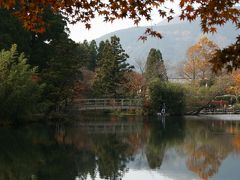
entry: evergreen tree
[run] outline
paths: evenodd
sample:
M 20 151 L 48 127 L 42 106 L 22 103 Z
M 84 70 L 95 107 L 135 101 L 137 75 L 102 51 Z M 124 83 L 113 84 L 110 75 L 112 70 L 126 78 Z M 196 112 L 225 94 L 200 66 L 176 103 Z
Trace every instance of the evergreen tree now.
M 160 51 L 161 50 L 159 50 L 152 48 L 149 53 L 147 59 L 145 67 L 145 71 L 144 75 L 146 79 L 147 83 L 148 83 L 155 79 L 160 79 L 162 81 L 167 81 L 168 79 L 166 70 L 163 59 L 162 60 L 162 55 Z
M 45 32 L 43 33 L 32 33 L 31 31 L 31 40 L 30 44 L 31 50 L 29 54 L 29 63 L 32 65 L 38 66 L 40 72 L 48 66 L 49 61 L 57 56 L 59 52 L 56 51 L 54 45 L 56 41 L 63 41 L 62 39 L 66 40 L 66 45 L 68 42 L 67 38 L 69 35 L 69 31 L 67 27 L 67 20 L 59 13 L 53 13 L 48 9 L 46 9 L 43 17 L 46 21 L 48 25 Z
M 0 9 L 0 16 L 1 20 L 0 29 L 1 36 L 0 37 L 0 49 L 5 49 L 11 47 L 11 44 L 16 43 L 19 45 L 19 50 L 25 52 L 28 59 L 28 63 L 33 66 L 37 66 L 38 76 L 46 85 L 44 89 L 42 100 L 46 103 L 46 107 L 53 107 L 50 109 L 55 109 L 55 106 L 59 105 L 71 96 L 73 87 L 75 81 L 80 75 L 79 73 L 80 67 L 84 65 L 83 58 L 84 53 L 80 53 L 76 43 L 69 39 L 66 19 L 59 13 L 52 13 L 49 9 L 45 9 L 43 16 L 48 25 L 44 33 L 35 33 L 24 30 L 15 17 L 12 16 L 8 11 Z M 89 57 L 88 53 L 86 56 Z
M 127 83 L 127 78 L 125 78 L 125 72 L 132 71 L 130 70 L 134 67 L 126 63 L 127 58 L 129 57 L 122 48 L 119 37 L 113 36 L 110 41 L 101 42 L 99 46 L 98 60 L 97 64 L 96 77 L 93 85 L 96 96 L 107 97 L 120 97 L 125 95 L 126 93 L 126 89 L 124 85 L 125 84 Z
M 2 9 L 0 9 L 0 17 L 1 21 L 0 26 L 0 49 L 8 49 L 14 44 L 18 44 L 18 50 L 25 53 L 28 58 L 28 62 L 30 65 L 37 66 L 39 71 L 43 70 L 47 65 L 49 60 L 53 58 L 56 54 L 53 46 L 52 45 L 53 42 L 60 39 L 63 35 L 68 36 L 67 26 L 67 22 L 65 18 L 59 13 L 52 13 L 49 9 L 45 9 L 43 16 L 44 19 L 48 25 L 44 33 L 37 33 L 26 31 L 19 22 L 16 17 L 12 16 L 10 12 Z
M 92 40 L 89 45 L 89 60 L 88 69 L 94 71 L 96 67 L 97 51 L 97 45 L 95 40 Z
M 13 43 L 18 45 L 18 50 L 27 54 L 27 55 L 30 54 L 31 50 L 31 40 L 32 38 L 31 33 L 24 29 L 16 17 L 12 16 L 10 12 L 6 10 L 2 9 L 0 9 L 0 17 L 1 21 L 0 26 L 0 49 L 10 49 Z
M 55 56 L 51 58 L 48 62 L 47 67 L 43 69 L 41 73 L 43 82 L 46 82 L 47 86 L 44 91 L 45 95 L 44 99 L 47 99 L 50 105 L 50 110 L 54 110 L 57 107 L 61 108 L 67 104 L 67 100 L 72 97 L 74 84 L 76 80 L 81 78 L 81 71 L 80 73 L 81 62 L 79 62 L 79 58 L 77 52 L 77 44 L 67 37 L 63 35 L 60 39 L 51 43 L 53 47 Z
M 97 45 L 95 40 L 91 41 L 90 43 L 86 40 L 83 41 L 85 42 L 78 44 L 78 52 L 82 62 L 82 65 L 88 69 L 88 70 L 95 71 L 97 55 Z
M 105 43 L 105 41 L 101 41 L 99 44 L 97 56 L 97 67 L 99 67 L 99 63 L 101 60 L 104 53 Z M 108 42 L 109 43 L 108 39 L 106 42 L 107 43 Z

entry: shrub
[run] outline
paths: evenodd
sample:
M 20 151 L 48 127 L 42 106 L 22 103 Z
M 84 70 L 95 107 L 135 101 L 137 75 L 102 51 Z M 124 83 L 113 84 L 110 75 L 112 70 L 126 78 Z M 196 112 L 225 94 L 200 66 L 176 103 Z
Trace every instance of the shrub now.
M 240 109 L 240 103 L 236 103 L 236 105 L 235 103 L 233 107 L 234 111 L 238 111 L 239 113 Z
M 27 60 L 24 56 L 24 54 L 17 54 L 17 46 L 13 45 L 9 51 L 3 50 L 0 53 L 0 110 L 1 108 L 0 115 L 1 123 L 3 123 L 3 120 L 16 120 L 25 118 L 30 116 L 34 112 L 36 112 L 39 107 L 39 101 L 41 93 L 43 86 L 38 84 L 38 80 L 36 74 L 36 67 L 32 68 L 27 64 Z
M 237 97 L 237 102 L 240 103 L 240 95 L 238 96 Z
M 216 86 L 207 87 L 201 86 L 203 87 L 196 87 L 189 84 L 190 85 L 185 85 L 185 92 L 186 96 L 185 101 L 186 108 L 185 109 L 187 113 L 191 113 L 198 110 L 198 109 L 203 107 L 207 105 L 209 102 L 215 98 L 216 94 L 220 93 L 219 92 L 218 88 L 216 88 Z
M 163 104 L 165 104 L 166 108 L 166 112 L 170 114 L 171 115 L 182 115 L 184 112 L 184 98 L 184 89 L 179 84 L 167 82 L 162 82 L 158 80 L 151 82 L 150 87 L 149 85 L 150 104 L 149 113 L 152 114 L 156 114 L 156 113 L 161 111 Z
M 237 101 L 236 96 L 234 95 L 224 95 L 222 96 L 217 96 L 216 95 L 215 100 L 222 101 L 227 101 L 230 105 L 231 103 L 231 105 L 236 103 Z

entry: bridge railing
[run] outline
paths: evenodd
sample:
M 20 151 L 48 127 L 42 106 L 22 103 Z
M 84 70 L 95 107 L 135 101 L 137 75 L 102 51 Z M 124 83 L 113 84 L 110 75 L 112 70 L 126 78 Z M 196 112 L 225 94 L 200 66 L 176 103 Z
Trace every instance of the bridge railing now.
M 133 108 L 138 108 L 142 107 L 143 103 L 144 102 L 140 99 L 75 99 L 75 105 L 77 105 L 79 109 L 80 108 L 89 109 L 93 108 L 91 109 L 97 108 L 95 109 L 102 108 L 106 109 L 119 108 L 126 108 L 124 109 Z

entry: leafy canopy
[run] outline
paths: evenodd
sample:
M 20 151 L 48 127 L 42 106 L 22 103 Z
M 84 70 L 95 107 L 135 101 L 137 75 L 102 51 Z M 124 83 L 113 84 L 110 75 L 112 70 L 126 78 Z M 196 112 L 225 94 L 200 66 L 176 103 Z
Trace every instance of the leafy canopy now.
M 0 110 L 1 108 L 0 115 L 0 119 L 7 119 L 9 120 L 23 118 L 27 117 L 37 110 L 40 106 L 39 101 L 42 90 L 44 86 L 38 83 L 39 79 L 36 73 L 36 68 L 37 67 L 33 68 L 27 63 L 27 59 L 25 58 L 23 53 L 19 55 L 17 52 L 17 46 L 13 45 L 9 51 L 3 50 L 0 53 Z
M 17 16 L 23 23 L 24 27 L 31 30 L 41 32 L 45 30 L 44 25 L 45 25 L 42 16 L 44 9 L 48 8 L 50 7 L 53 12 L 60 12 L 69 17 L 72 23 L 81 22 L 86 24 L 86 28 L 91 28 L 90 21 L 98 15 L 103 16 L 105 21 L 111 22 L 117 19 L 128 18 L 133 20 L 136 25 L 143 19 L 150 20 L 152 19 L 152 12 L 157 9 L 160 17 L 166 18 L 170 21 L 175 13 L 173 8 L 166 8 L 166 3 L 173 2 L 171 3 L 177 2 L 181 10 L 180 18 L 189 20 L 190 21 L 194 20 L 199 16 L 201 19 L 201 25 L 204 32 L 216 32 L 216 25 L 222 25 L 229 21 L 235 24 L 239 29 L 240 23 L 239 17 L 240 11 L 236 6 L 239 2 L 239 0 L 216 1 L 217 0 L 182 0 L 178 1 L 170 0 L 147 0 L 143 1 L 139 0 L 120 0 L 116 1 L 110 0 L 103 1 L 97 0 L 92 1 L 82 0 L 64 0 L 60 1 L 54 0 L 47 0 L 29 1 L 23 0 L 19 1 L 15 0 L 10 0 L 6 1 L 0 1 L 0 7 L 6 9 L 11 10 L 13 14 Z M 160 36 L 160 33 L 155 35 Z M 151 34 L 151 31 L 147 32 Z

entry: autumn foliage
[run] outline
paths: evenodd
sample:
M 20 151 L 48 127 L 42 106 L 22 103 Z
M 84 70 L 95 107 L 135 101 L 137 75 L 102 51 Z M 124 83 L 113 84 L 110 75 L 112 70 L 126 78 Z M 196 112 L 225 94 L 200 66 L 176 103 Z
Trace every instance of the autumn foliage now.
M 213 69 L 216 73 L 217 72 L 222 69 L 227 69 L 228 72 L 230 72 L 240 68 L 240 34 L 237 38 L 237 41 L 231 45 L 221 50 L 218 50 L 214 57 L 212 58 L 210 62 L 213 64 Z
M 44 9 L 50 7 L 53 12 L 60 12 L 67 16 L 72 23 L 80 22 L 85 23 L 87 29 L 91 27 L 90 21 L 98 15 L 103 16 L 105 22 L 111 22 L 117 19 L 128 18 L 133 20 L 136 25 L 143 19 L 150 20 L 152 19 L 152 12 L 156 10 L 158 11 L 160 17 L 169 19 L 168 21 L 172 20 L 175 13 L 173 8 L 166 8 L 166 3 L 170 2 L 174 3 L 174 0 L 148 0 L 144 1 L 138 0 L 120 0 L 116 1 L 110 0 L 103 1 L 97 0 L 90 1 L 84 0 L 64 0 L 60 1 L 56 0 L 40 0 L 36 1 L 18 0 L 10 0 L 6 1 L 0 1 L 0 7 L 11 10 L 13 14 L 17 16 L 26 28 L 35 31 L 40 32 L 44 30 L 44 23 L 42 17 Z M 223 25 L 228 21 L 234 23 L 239 29 L 240 23 L 239 17 L 240 13 L 239 9 L 235 6 L 240 0 L 217 1 L 215 0 L 179 0 L 178 4 L 181 10 L 180 18 L 192 21 L 199 17 L 201 18 L 201 24 L 203 32 L 216 32 L 216 25 Z M 161 33 L 157 33 L 150 29 L 147 29 L 146 34 L 155 35 L 153 36 L 161 37 Z
M 237 71 L 233 71 L 229 76 L 229 81 L 232 81 L 231 87 L 230 85 L 227 89 L 227 92 L 235 95 L 239 95 L 240 93 L 240 70 L 235 70 Z
M 195 80 L 199 80 L 210 79 L 212 75 L 212 64 L 209 62 L 215 54 L 218 49 L 219 49 L 217 45 L 206 37 L 202 37 L 199 41 L 188 49 L 187 54 L 187 58 L 188 58 L 184 65 L 183 70 L 183 77 L 195 81 Z
M 133 72 L 129 72 L 125 73 L 126 78 L 128 79 L 128 83 L 126 84 L 128 91 L 128 95 L 132 97 L 144 97 L 146 92 L 146 83 L 144 78 L 142 74 L 132 71 Z
M 180 8 L 180 20 L 194 21 L 196 18 L 200 18 L 202 31 L 205 33 L 215 33 L 218 26 L 223 26 L 225 23 L 230 22 L 236 26 L 236 30 L 240 28 L 240 18 L 239 0 L 178 0 L 180 1 L 172 0 L 117 0 L 119 1 L 109 0 L 104 1 L 98 0 L 89 1 L 85 0 L 64 0 L 60 1 L 56 0 L 39 0 L 35 1 L 21 0 L 7 0 L 9 1 L 2 0 L 0 3 L 0 8 L 7 9 L 20 20 L 25 28 L 34 32 L 41 33 L 45 31 L 47 26 L 44 20 L 43 15 L 45 9 L 49 9 L 56 13 L 60 13 L 68 18 L 69 22 L 73 24 L 77 22 L 84 23 L 87 29 L 91 28 L 91 20 L 98 16 L 102 16 L 105 22 L 112 22 L 117 19 L 124 19 L 126 18 L 131 19 L 136 26 L 144 19 L 151 21 L 153 13 L 158 12 L 159 17 L 164 18 L 171 21 L 176 14 L 171 6 L 167 5 L 167 3 L 178 3 L 178 7 Z M 226 68 L 230 71 L 240 67 L 239 52 L 240 37 L 238 36 L 236 43 L 222 50 L 219 50 L 215 58 L 211 61 L 214 65 L 214 70 L 217 71 Z M 148 36 L 162 38 L 161 32 L 157 32 L 152 28 L 147 28 L 145 32 L 139 39 L 146 41 Z

